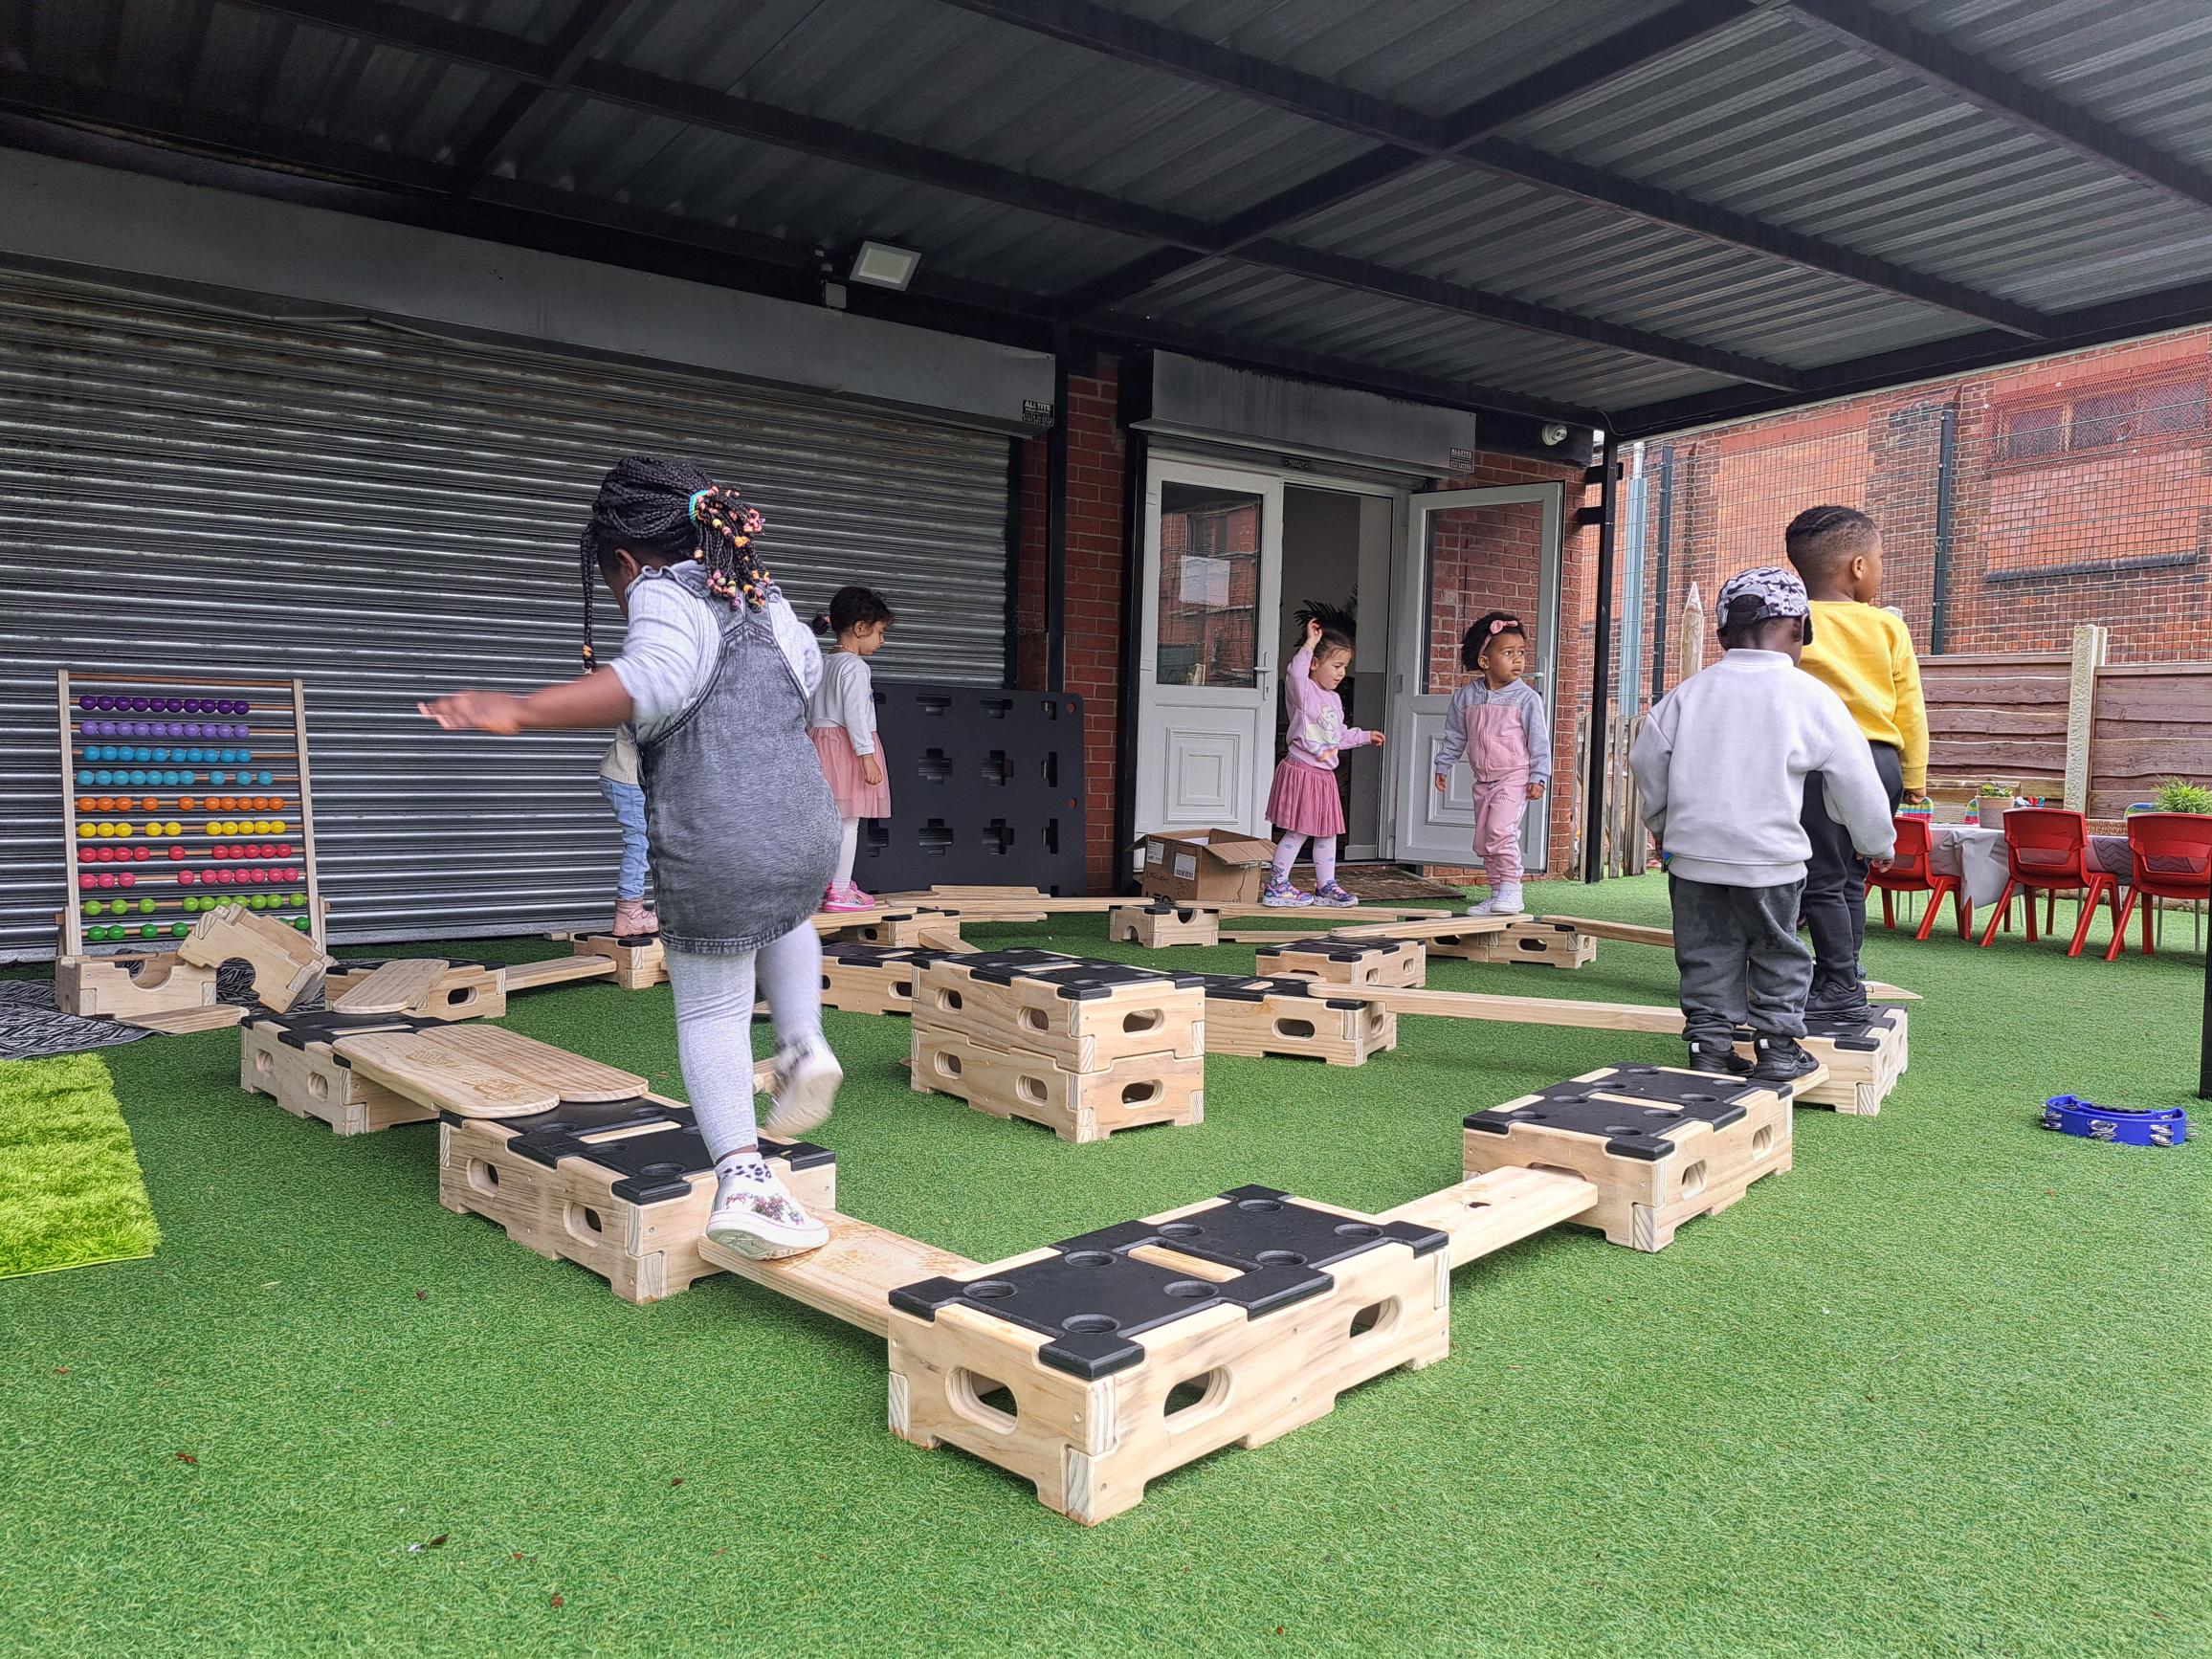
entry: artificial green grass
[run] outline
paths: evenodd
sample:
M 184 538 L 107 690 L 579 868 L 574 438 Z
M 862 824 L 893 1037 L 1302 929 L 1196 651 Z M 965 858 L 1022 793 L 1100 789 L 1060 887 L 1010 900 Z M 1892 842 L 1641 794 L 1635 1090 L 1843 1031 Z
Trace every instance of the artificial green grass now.
M 33 1061 L 0 1062 L 0 1279 L 150 1256 L 161 1240 L 125 1122 L 115 1097 L 106 1065 L 93 1053 Z
M 432 1127 L 342 1140 L 236 1091 L 234 1033 L 155 1040 L 108 1054 L 169 1235 L 151 1269 L 0 1284 L 0 1556 L 7 1647 L 185 1651 L 1106 1653 L 1189 1650 L 1471 1654 L 2192 1653 L 2212 1642 L 2201 1581 L 2212 1508 L 2205 1148 L 2117 1149 L 2038 1130 L 2040 1100 L 2063 1090 L 2127 1106 L 2191 1104 L 2201 973 L 2180 923 L 2158 960 L 2070 961 L 2045 946 L 1873 941 L 1870 972 L 1914 988 L 1912 1073 L 1878 1118 L 1798 1113 L 1796 1167 L 1648 1256 L 1559 1228 L 1455 1274 L 1451 1359 L 1355 1390 L 1332 1415 L 1258 1450 L 1230 1449 L 1156 1483 L 1139 1510 L 1089 1531 L 1042 1510 L 1026 1484 L 955 1451 L 922 1451 L 887 1433 L 881 1342 L 754 1286 L 719 1277 L 647 1309 L 435 1205 Z M 838 1149 L 843 1208 L 983 1260 L 1256 1181 L 1343 1205 L 1382 1208 L 1455 1179 L 1461 1115 L 1610 1060 L 1677 1057 L 1663 1038 L 1407 1018 L 1400 1050 L 1354 1072 L 1281 1060 L 1210 1060 L 1206 1122 L 1079 1147 L 907 1089 L 903 1021 L 830 1015 L 852 1082 L 822 1139 Z M 517 998 L 508 1024 L 676 1085 L 667 994 L 579 985 Z M 1438 963 L 1438 985 L 1612 1000 L 1670 1001 L 1666 953 L 1609 942 L 1584 971 Z M 1663 922 L 1664 890 L 1644 881 L 1537 892 L 1545 908 Z M 975 931 L 1145 961 L 1096 924 Z M 1249 965 L 1228 948 L 1172 953 L 1177 966 Z

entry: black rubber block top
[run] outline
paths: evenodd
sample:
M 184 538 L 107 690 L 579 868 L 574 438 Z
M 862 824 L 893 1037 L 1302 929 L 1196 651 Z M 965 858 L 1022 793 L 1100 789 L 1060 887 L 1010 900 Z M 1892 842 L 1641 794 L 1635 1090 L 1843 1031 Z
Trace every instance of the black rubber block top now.
M 1018 979 L 1050 983 L 1061 999 L 1081 1001 L 1106 998 L 1124 985 L 1139 984 L 1193 988 L 1201 984 L 1201 975 L 1164 971 L 1112 962 L 1096 962 L 1031 948 L 966 954 L 959 959 L 976 979 L 992 984 L 1009 984 Z
M 1747 1102 L 1767 1086 L 1692 1073 L 1642 1066 L 1621 1066 L 1598 1081 L 1555 1084 L 1539 1092 L 1537 1101 L 1510 1108 L 1494 1108 L 1468 1116 L 1464 1125 L 1471 1130 L 1505 1136 L 1517 1121 L 1604 1139 L 1609 1154 L 1654 1162 L 1676 1149 L 1667 1132 L 1699 1120 L 1718 1128 L 1743 1117 Z
M 1360 1221 L 1303 1206 L 1276 1189 L 1249 1185 L 1225 1194 L 1219 1204 L 1168 1223 L 1132 1222 L 1059 1242 L 1050 1257 L 968 1281 L 939 1277 L 894 1290 L 891 1306 L 927 1320 L 945 1305 L 960 1303 L 1042 1335 L 1041 1362 L 1091 1381 L 1137 1365 L 1144 1356 L 1133 1337 L 1222 1304 L 1240 1307 L 1253 1319 L 1325 1292 L 1335 1284 L 1327 1266 L 1395 1241 L 1422 1255 L 1445 1246 L 1446 1234 L 1403 1224 Z M 1235 1276 L 1219 1280 L 1190 1277 L 1128 1253 L 1148 1244 L 1236 1270 Z

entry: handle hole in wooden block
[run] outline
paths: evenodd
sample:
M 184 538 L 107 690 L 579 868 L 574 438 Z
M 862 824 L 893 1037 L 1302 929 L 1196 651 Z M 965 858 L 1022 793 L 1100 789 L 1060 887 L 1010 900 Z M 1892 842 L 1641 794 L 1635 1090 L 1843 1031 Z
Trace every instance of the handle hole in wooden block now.
M 963 999 L 959 991 L 940 988 L 937 994 L 937 1006 L 940 1009 L 958 1011 L 963 1007 Z
M 940 1051 L 933 1056 L 936 1070 L 940 1075 L 957 1078 L 962 1074 L 962 1063 L 958 1055 Z
M 1395 1326 L 1402 1309 L 1398 1298 L 1389 1298 L 1383 1301 L 1362 1307 L 1354 1316 L 1348 1330 L 1348 1338 L 1355 1339 L 1386 1331 Z
M 1276 1036 L 1288 1038 L 1312 1038 L 1316 1033 L 1316 1028 L 1313 1021 L 1292 1018 L 1282 1018 L 1274 1021 Z
M 1165 1024 L 1165 1013 L 1163 1009 L 1154 1008 L 1134 1011 L 1124 1016 L 1122 1024 L 1124 1031 L 1130 1033 L 1139 1033 L 1158 1029 Z
M 1158 1080 L 1130 1083 L 1122 1090 L 1120 1098 L 1123 1105 L 1134 1106 L 1149 1104 L 1161 1098 L 1163 1094 L 1163 1085 Z
M 1752 1150 L 1755 1157 L 1762 1157 L 1770 1151 L 1774 1140 L 1774 1133 L 1770 1126 L 1762 1126 L 1754 1132 L 1752 1142 Z
M 320 1103 L 327 1102 L 330 1093 L 330 1084 L 327 1076 L 319 1072 L 310 1073 L 308 1080 L 308 1092 L 312 1099 Z
M 1701 1160 L 1688 1165 L 1682 1172 L 1681 1183 L 1681 1193 L 1683 1198 L 1692 1199 L 1700 1195 L 1705 1185 L 1707 1177 L 1707 1163 Z
M 1041 1032 L 1049 1031 L 1051 1028 L 1050 1017 L 1044 1010 L 1032 1007 L 1024 1007 L 1020 1015 L 1022 1025 L 1028 1029 Z
M 1228 1404 L 1231 1390 L 1231 1374 L 1227 1367 L 1218 1367 L 1174 1384 L 1163 1404 L 1162 1416 L 1172 1430 L 1191 1427 L 1215 1415 Z
M 273 1060 L 271 1054 L 265 1051 L 256 1051 L 253 1057 L 253 1064 L 256 1075 L 265 1075 L 273 1070 Z
M 1020 1406 L 1012 1391 L 1003 1382 L 956 1367 L 947 1377 L 947 1401 L 957 1413 L 980 1427 L 998 1433 L 1010 1433 L 1017 1426 Z
M 1016 1077 L 1016 1091 L 1021 1099 L 1029 1104 L 1042 1106 L 1048 1103 L 1049 1095 L 1044 1080 L 1032 1074 L 1021 1073 Z
M 571 1234 L 586 1240 L 597 1240 L 603 1237 L 605 1230 L 604 1221 L 598 1210 L 573 1203 L 566 1206 L 566 1226 Z
M 470 1160 L 467 1166 L 467 1180 L 472 1188 L 483 1193 L 494 1193 L 499 1185 L 499 1172 L 496 1167 L 480 1160 Z

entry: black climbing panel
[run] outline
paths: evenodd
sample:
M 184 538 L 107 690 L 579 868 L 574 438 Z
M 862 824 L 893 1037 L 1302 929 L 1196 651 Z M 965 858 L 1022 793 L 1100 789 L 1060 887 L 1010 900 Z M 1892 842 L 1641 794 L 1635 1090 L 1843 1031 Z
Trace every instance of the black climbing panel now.
M 1080 697 L 917 682 L 879 684 L 874 694 L 893 816 L 863 824 L 855 879 L 875 892 L 925 889 L 934 884 L 1029 885 L 1062 896 L 1085 891 L 1084 709 Z
M 1064 1000 L 1090 1000 L 1107 997 L 1120 986 L 1141 984 L 1191 988 L 1202 984 L 1203 976 L 1071 957 L 1064 954 L 1027 947 L 962 955 L 957 959 L 976 979 L 992 984 L 1010 984 L 1017 979 L 1050 982 Z

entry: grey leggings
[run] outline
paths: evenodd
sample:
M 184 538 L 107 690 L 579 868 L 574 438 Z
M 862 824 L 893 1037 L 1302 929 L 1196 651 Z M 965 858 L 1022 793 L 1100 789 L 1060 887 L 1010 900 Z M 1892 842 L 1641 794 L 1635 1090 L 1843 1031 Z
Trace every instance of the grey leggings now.
M 804 922 L 756 953 L 710 955 L 667 950 L 666 962 L 675 1006 L 679 1059 L 685 1086 L 709 1152 L 716 1159 L 758 1142 L 752 1081 L 753 1049 L 751 1030 L 756 978 L 769 1004 L 780 1051 L 821 1046 L 821 945 L 811 922 Z

